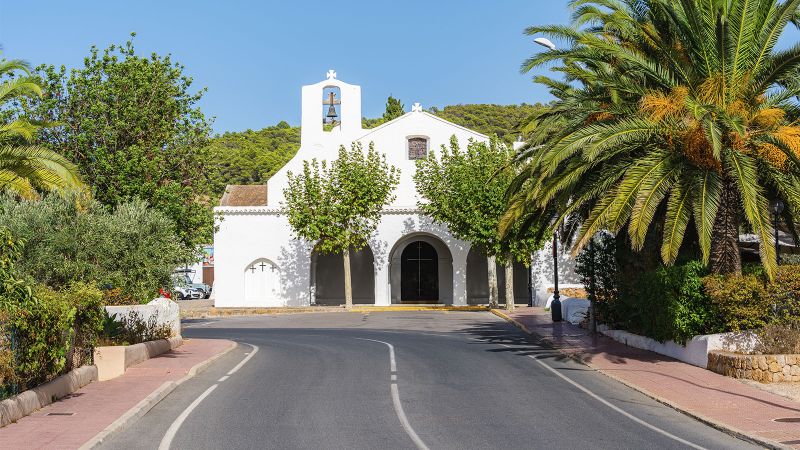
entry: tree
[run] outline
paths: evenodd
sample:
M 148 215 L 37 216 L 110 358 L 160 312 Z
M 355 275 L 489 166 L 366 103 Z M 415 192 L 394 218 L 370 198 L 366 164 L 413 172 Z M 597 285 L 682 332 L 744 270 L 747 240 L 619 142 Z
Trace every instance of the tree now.
M 93 46 L 82 67 L 67 72 L 65 67 L 39 66 L 37 75 L 45 87 L 46 95 L 40 99 L 21 102 L 21 111 L 36 120 L 56 123 L 38 134 L 38 143 L 65 156 L 76 164 L 97 199 L 104 204 L 114 206 L 136 198 L 143 199 L 175 221 L 181 240 L 192 248 L 211 240 L 213 220 L 208 194 L 209 183 L 205 176 L 205 148 L 211 127 L 197 105 L 204 91 L 191 93 L 192 79 L 184 74 L 184 67 L 172 61 L 170 56 L 137 56 L 132 41 L 122 45 L 112 45 L 102 52 Z
M 386 105 L 385 111 L 382 117 L 384 121 L 388 122 L 405 114 L 404 105 L 397 99 L 390 95 L 387 100 Z
M 795 20 L 799 2 L 770 0 L 684 1 L 650 0 L 632 2 L 574 1 L 574 26 L 540 26 L 528 28 L 528 34 L 547 34 L 567 43 L 567 47 L 538 53 L 523 64 L 523 72 L 553 61 L 561 63 L 553 70 L 567 74 L 570 83 L 541 76 L 536 80 L 549 88 L 557 100 L 536 118 L 540 127 L 519 159 L 526 165 L 510 193 L 509 224 L 520 214 L 537 211 L 541 218 L 534 222 L 540 227 L 552 211 L 560 213 L 552 228 L 566 222 L 579 230 L 574 249 L 578 251 L 596 232 L 605 229 L 616 233 L 626 230 L 634 251 L 643 249 L 652 229 L 659 230 L 662 261 L 670 265 L 676 260 L 691 223 L 705 263 L 716 273 L 737 273 L 742 269 L 738 243 L 741 217 L 759 237 L 762 263 L 769 274 L 774 274 L 776 266 L 769 207 L 770 201 L 781 197 L 789 206 L 783 217 L 792 224 L 800 211 L 800 126 L 796 125 L 800 85 L 795 79 L 800 67 L 800 45 L 781 52 L 773 48 L 789 22 Z
M 470 141 L 465 151 L 461 150 L 457 139 L 452 136 L 449 149 L 443 145 L 439 159 L 432 151 L 430 157 L 418 161 L 414 179 L 420 196 L 424 199 L 419 202 L 419 207 L 436 221 L 445 224 L 456 238 L 470 242 L 487 253 L 490 307 L 498 307 L 498 292 L 495 260 L 498 256 L 506 266 L 506 307 L 513 310 L 513 260 L 529 262 L 531 252 L 539 247 L 541 241 L 528 236 L 517 235 L 514 239 L 501 240 L 498 234 L 499 222 L 506 210 L 505 193 L 516 174 L 508 168 L 514 155 L 505 145 L 493 140 L 489 143 Z
M 441 109 L 437 108 L 431 108 L 430 113 L 449 121 L 484 134 L 488 136 L 496 136 L 510 146 L 520 135 L 527 135 L 530 131 L 527 126 L 531 116 L 544 107 L 538 104 L 534 105 L 527 104 L 511 105 L 477 104 L 449 105 Z
M 399 181 L 399 170 L 387 164 L 385 156 L 379 154 L 371 144 L 365 154 L 360 143 L 354 143 L 349 150 L 341 145 L 337 159 L 330 166 L 324 161 L 304 161 L 303 173 L 299 174 L 288 173 L 288 186 L 284 191 L 285 201 L 281 206 L 296 237 L 314 243 L 318 252 L 325 253 L 341 253 L 343 257 L 346 308 L 352 308 L 352 294 L 350 268 L 350 250 L 359 250 L 365 246 L 379 224 L 383 207 L 395 199 L 393 192 Z
M 6 105 L 27 98 L 40 98 L 43 90 L 35 78 L 30 76 L 31 70 L 27 63 L 19 60 L 0 60 L 0 79 L 4 80 L 0 85 L 0 107 L 3 111 L 4 120 L 0 130 L 0 190 L 7 190 L 26 197 L 35 196 L 37 189 L 51 190 L 58 189 L 79 189 L 84 186 L 79 179 L 77 168 L 69 161 L 62 156 L 46 148 L 30 144 L 35 134 L 41 128 L 22 117 L 15 117 Z

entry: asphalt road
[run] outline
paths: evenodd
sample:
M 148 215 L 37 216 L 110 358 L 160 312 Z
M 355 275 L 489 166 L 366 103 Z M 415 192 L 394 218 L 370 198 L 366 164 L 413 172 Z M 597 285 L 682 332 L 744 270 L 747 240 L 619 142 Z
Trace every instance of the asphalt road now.
M 198 376 L 180 386 L 135 424 L 108 440 L 101 449 L 153 449 L 157 448 L 188 449 L 559 449 L 651 449 L 696 448 L 721 449 L 756 448 L 660 404 L 576 362 L 561 357 L 497 317 L 485 312 L 429 312 L 333 313 L 282 315 L 185 322 L 185 337 L 236 339 L 241 344 Z M 390 363 L 390 344 L 394 349 L 395 371 Z

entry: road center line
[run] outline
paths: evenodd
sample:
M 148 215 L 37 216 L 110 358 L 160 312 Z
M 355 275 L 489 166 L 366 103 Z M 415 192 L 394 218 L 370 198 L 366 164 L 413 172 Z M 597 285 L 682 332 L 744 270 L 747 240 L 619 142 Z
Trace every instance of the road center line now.
M 162 439 L 158 448 L 160 450 L 169 450 L 172 441 L 183 423 L 191 413 L 205 398 L 219 386 L 218 382 L 207 389 L 188 406 L 175 420 L 170 426 Z M 258 350 L 258 346 L 249 343 L 245 343 L 253 348 L 253 351 L 249 354 L 223 377 L 217 381 L 219 382 L 224 381 L 229 376 L 239 370 Z
M 408 436 L 409 436 L 419 450 L 429 450 L 426 444 L 420 438 L 411 425 L 403 409 L 399 394 L 397 383 L 394 381 L 397 379 L 396 372 L 396 363 L 394 347 L 390 343 L 378 340 L 362 338 L 354 338 L 356 339 L 385 344 L 389 348 L 390 358 L 391 380 L 390 387 L 393 404 L 396 414 Z
M 689 447 L 700 450 L 707 450 L 703 447 L 681 438 L 649 423 L 625 411 L 596 394 L 587 388 L 561 373 L 551 366 L 545 363 L 540 359 L 534 355 L 526 355 L 551 372 L 596 400 L 633 421 L 643 426 Z M 500 343 L 500 347 L 513 348 L 509 345 Z

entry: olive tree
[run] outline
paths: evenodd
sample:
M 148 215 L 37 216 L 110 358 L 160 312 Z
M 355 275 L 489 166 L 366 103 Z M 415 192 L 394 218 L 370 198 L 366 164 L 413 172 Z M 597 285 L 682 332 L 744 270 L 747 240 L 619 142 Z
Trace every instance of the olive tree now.
M 352 307 L 352 293 L 350 263 L 350 251 L 363 248 L 379 224 L 383 207 L 395 199 L 393 192 L 399 181 L 399 170 L 387 164 L 385 156 L 378 153 L 371 144 L 365 153 L 360 143 L 354 143 L 350 149 L 341 146 L 336 160 L 329 165 L 326 161 L 304 161 L 302 174 L 288 173 L 288 185 L 284 192 L 285 201 L 281 204 L 282 214 L 286 215 L 296 238 L 316 243 L 317 252 L 343 254 L 345 301 L 347 309 Z

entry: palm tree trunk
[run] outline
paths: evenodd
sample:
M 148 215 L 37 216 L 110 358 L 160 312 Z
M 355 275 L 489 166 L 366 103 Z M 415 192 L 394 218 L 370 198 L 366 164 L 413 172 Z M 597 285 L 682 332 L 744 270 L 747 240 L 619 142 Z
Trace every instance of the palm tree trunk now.
M 724 176 L 722 183 L 722 191 L 720 195 L 720 202 L 712 231 L 709 264 L 711 272 L 719 274 L 741 273 L 741 256 L 739 248 L 739 199 L 737 190 L 729 177 Z
M 350 249 L 348 248 L 343 251 L 344 277 L 345 301 L 345 305 L 347 309 L 351 309 L 353 305 L 352 292 L 351 266 L 350 259 Z
M 497 274 L 496 267 L 496 260 L 495 256 L 487 256 L 488 276 L 489 298 L 489 304 L 490 308 L 497 308 L 499 303 L 498 294 Z
M 505 264 L 505 298 L 506 308 L 509 312 L 514 311 L 515 307 L 514 291 L 513 278 L 514 273 L 513 268 L 513 258 L 510 254 L 507 256 L 507 260 Z

